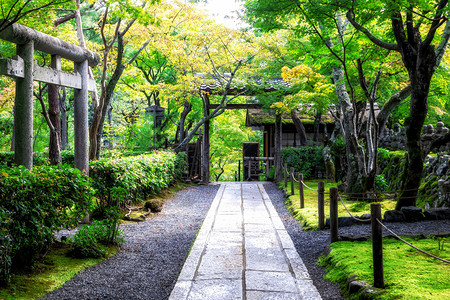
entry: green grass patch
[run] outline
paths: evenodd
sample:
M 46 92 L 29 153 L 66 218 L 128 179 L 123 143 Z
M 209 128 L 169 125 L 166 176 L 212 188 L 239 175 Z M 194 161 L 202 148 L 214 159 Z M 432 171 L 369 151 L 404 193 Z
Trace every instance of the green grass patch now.
M 450 299 L 450 265 L 423 254 L 403 243 L 392 238 L 383 238 L 383 245 L 384 277 L 386 287 L 375 299 Z M 356 274 L 359 280 L 363 280 L 373 286 L 372 242 L 351 242 L 344 241 L 331 244 L 331 252 L 327 258 L 321 258 L 321 264 L 326 266 L 327 272 L 326 278 L 343 286 L 348 277 Z M 440 243 L 436 238 L 419 239 L 403 238 L 407 241 L 423 250 L 445 259 L 450 260 L 450 238 L 441 239 Z M 350 299 L 358 296 L 352 295 Z
M 73 278 L 77 273 L 94 265 L 112 256 L 117 253 L 119 247 L 105 247 L 106 254 L 106 258 L 89 259 L 81 259 L 73 258 L 68 255 L 70 248 L 54 248 L 50 249 L 46 256 L 40 259 L 33 268 L 32 270 L 27 270 L 15 271 L 12 275 L 10 287 L 5 288 L 0 288 L 0 298 L 5 300 L 10 299 L 37 299 L 42 297 L 46 294 L 62 286 L 67 281 Z
M 317 192 L 319 180 L 309 180 L 304 183 L 314 190 L 311 190 L 304 187 L 304 197 L 305 207 L 300 210 L 299 184 L 295 182 L 295 195 L 290 196 L 286 203 L 287 206 L 291 211 L 296 219 L 301 223 L 305 230 L 317 230 L 318 226 L 318 194 Z M 358 215 L 359 216 L 370 213 L 370 202 L 350 200 L 343 198 L 345 204 L 349 210 L 354 216 Z M 396 201 L 390 200 L 385 200 L 381 202 L 382 214 L 387 210 L 393 210 L 395 207 Z M 330 211 L 329 204 L 329 195 L 325 194 L 325 218 L 329 218 Z M 349 215 L 339 200 L 338 210 L 339 208 L 339 217 L 349 216 Z M 325 182 L 325 192 L 328 193 L 331 187 L 336 187 L 338 183 L 332 182 Z M 291 188 L 289 182 L 286 189 L 290 194 Z

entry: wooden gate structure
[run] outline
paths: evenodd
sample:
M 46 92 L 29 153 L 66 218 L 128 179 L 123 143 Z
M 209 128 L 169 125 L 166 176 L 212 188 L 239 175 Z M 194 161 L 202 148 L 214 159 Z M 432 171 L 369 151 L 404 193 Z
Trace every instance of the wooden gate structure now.
M 87 174 L 89 162 L 88 155 L 89 148 L 88 129 L 88 92 L 96 89 L 95 81 L 88 76 L 88 65 L 92 67 L 99 63 L 100 58 L 98 54 L 22 25 L 5 21 L 9 23 L 0 34 L 0 39 L 11 42 L 16 44 L 16 54 L 13 58 L 0 60 L 0 74 L 16 78 L 16 90 L 14 120 L 15 148 L 15 163 L 30 169 L 33 163 L 33 81 L 43 82 L 50 85 L 63 86 L 75 89 L 74 110 L 74 135 L 75 167 Z M 34 50 L 38 50 L 51 55 L 52 68 L 38 66 L 34 59 Z M 68 59 L 74 63 L 74 73 L 61 72 L 61 58 Z

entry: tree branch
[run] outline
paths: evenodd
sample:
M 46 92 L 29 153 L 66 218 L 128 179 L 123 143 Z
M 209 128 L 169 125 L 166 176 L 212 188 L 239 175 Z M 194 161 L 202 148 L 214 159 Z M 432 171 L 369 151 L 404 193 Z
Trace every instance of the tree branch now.
M 386 42 L 376 37 L 367 29 L 358 23 L 356 21 L 354 18 L 354 14 L 353 9 L 352 9 L 347 12 L 347 18 L 352 25 L 359 31 L 360 31 L 366 35 L 373 43 L 381 47 L 386 49 L 395 51 L 399 51 L 399 48 L 397 44 L 389 43 Z

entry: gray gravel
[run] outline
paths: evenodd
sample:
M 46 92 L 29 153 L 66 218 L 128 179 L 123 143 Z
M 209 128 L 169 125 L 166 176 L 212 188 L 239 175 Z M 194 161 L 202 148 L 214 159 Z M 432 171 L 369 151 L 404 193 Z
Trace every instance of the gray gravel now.
M 323 299 L 343 299 L 339 291 L 339 286 L 322 277 L 326 274 L 324 268 L 316 265 L 317 260 L 329 244 L 330 239 L 329 230 L 313 231 L 307 232 L 303 231 L 300 224 L 294 219 L 285 206 L 285 200 L 284 193 L 277 189 L 274 184 L 265 184 L 265 188 L 292 239 L 297 250 L 304 262 L 314 283 Z M 396 233 L 404 235 L 427 235 L 437 233 L 450 233 L 450 220 L 442 221 L 427 221 L 412 223 L 387 223 L 388 227 Z M 371 234 L 371 224 L 366 225 L 357 225 L 339 228 L 339 234 L 354 235 Z M 389 235 L 384 230 L 383 235 Z
M 154 216 L 147 221 L 134 224 L 127 224 L 123 226 L 126 242 L 120 252 L 113 257 L 105 261 L 79 273 L 70 281 L 65 283 L 61 288 L 46 295 L 43 299 L 153 299 L 158 300 L 167 299 L 176 282 L 177 278 L 201 224 L 220 185 L 213 186 L 196 186 L 185 189 L 166 202 L 162 212 Z

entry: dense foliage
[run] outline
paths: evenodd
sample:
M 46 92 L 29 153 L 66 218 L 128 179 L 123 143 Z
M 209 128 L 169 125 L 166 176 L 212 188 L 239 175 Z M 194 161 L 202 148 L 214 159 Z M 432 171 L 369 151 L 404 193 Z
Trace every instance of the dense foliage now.
M 293 147 L 283 148 L 281 154 L 282 155 L 283 163 L 287 163 L 288 168 L 294 167 L 295 171 L 303 174 L 305 179 L 317 178 L 319 173 L 323 174 L 325 171 L 325 167 L 324 162 L 322 156 L 322 151 L 323 147 L 314 146 L 310 147 L 295 148 Z
M 70 226 L 75 224 L 89 206 L 92 193 L 88 178 L 79 171 L 66 165 L 55 167 L 44 166 L 36 167 L 30 171 L 22 167 L 15 168 L 1 167 L 0 172 L 0 222 L 1 226 L 0 233 L 0 277 L 4 283 L 8 281 L 11 264 L 30 266 L 38 253 L 44 250 L 51 244 L 53 237 L 53 232 L 64 226 Z
M 56 167 L 44 166 L 36 166 L 30 171 L 22 167 L 11 168 L 3 165 L 0 170 L 0 271 L 3 284 L 7 283 L 11 266 L 16 265 L 31 266 L 36 256 L 50 245 L 53 240 L 53 232 L 63 227 L 75 225 L 85 212 L 92 208 L 100 211 L 104 220 L 91 228 L 85 228 L 75 240 L 75 256 L 95 256 L 102 253 L 97 243 L 114 244 L 120 243 L 117 209 L 126 202 L 135 202 L 163 189 L 184 175 L 185 155 L 162 151 L 149 154 L 102 160 L 91 162 L 91 178 L 85 176 L 78 170 L 68 165 L 61 165 Z M 98 206 L 92 205 L 92 199 L 96 199 Z

